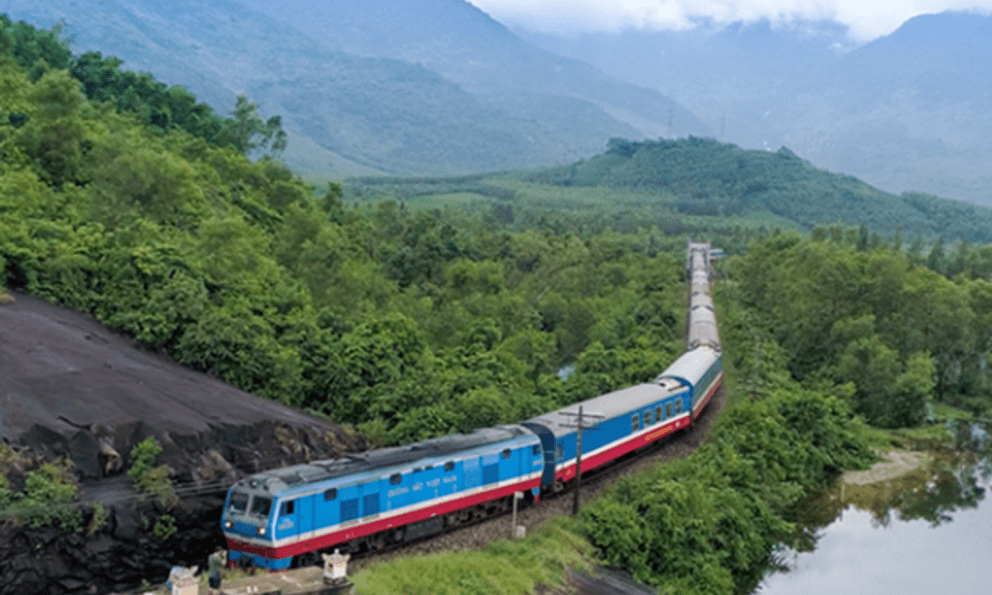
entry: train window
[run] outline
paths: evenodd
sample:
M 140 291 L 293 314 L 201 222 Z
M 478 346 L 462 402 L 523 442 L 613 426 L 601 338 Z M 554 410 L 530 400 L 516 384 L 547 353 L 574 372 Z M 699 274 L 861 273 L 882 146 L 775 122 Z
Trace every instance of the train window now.
M 636 432 L 639 428 L 639 415 L 636 414 L 631 417 L 631 432 Z
M 292 515 L 295 511 L 295 501 L 288 501 L 282 503 L 280 512 L 280 516 Z
M 432 465 L 427 465 L 424 467 L 424 471 L 428 471 L 433 469 L 433 465 L 431 464 Z
M 332 488 L 324 491 L 324 500 L 327 501 L 336 499 L 337 495 L 337 488 Z
M 451 471 L 453 470 L 455 465 L 453 461 L 449 461 L 444 464 L 444 471 Z
M 676 413 L 678 414 L 682 413 L 683 409 L 683 403 L 681 399 L 677 399 L 676 402 Z
M 267 516 L 271 510 L 272 499 L 259 496 L 255 496 L 252 500 L 251 509 L 251 514 L 259 516 Z
M 644 425 L 646 426 L 651 425 L 653 424 L 652 417 L 652 412 L 649 410 L 644 413 Z
M 502 458 L 505 459 L 509 459 L 511 456 L 511 449 L 504 449 L 501 454 Z
M 232 512 L 245 513 L 247 508 L 249 498 L 247 494 L 235 492 L 231 495 L 229 508 Z
M 663 406 L 660 405 L 655 408 L 655 416 L 656 422 L 660 422 L 663 418 Z
M 541 451 L 540 449 L 540 445 L 533 445 L 532 448 L 532 455 L 536 456 L 540 455 Z
M 562 459 L 563 457 L 563 450 L 561 446 L 556 446 L 555 452 L 555 456 L 556 460 L 558 459 Z
M 667 417 L 672 417 L 673 415 L 673 404 L 674 403 L 671 402 L 667 403 Z
M 402 477 L 400 473 L 396 473 L 391 475 L 389 479 L 391 484 L 394 485 L 401 483 L 402 479 Z

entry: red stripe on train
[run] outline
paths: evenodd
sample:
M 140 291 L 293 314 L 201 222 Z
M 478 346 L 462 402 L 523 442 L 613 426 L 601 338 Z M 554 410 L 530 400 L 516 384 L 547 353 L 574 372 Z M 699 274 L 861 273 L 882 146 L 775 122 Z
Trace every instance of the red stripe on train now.
M 469 496 L 384 519 L 364 523 L 325 535 L 278 547 L 264 546 L 243 542 L 228 538 L 228 547 L 232 550 L 250 553 L 273 559 L 285 558 L 307 552 L 328 547 L 384 530 L 398 527 L 511 495 L 515 492 L 539 487 L 540 477 L 527 481 L 501 487 Z
M 582 458 L 582 467 L 584 473 L 599 466 L 610 462 L 632 451 L 663 438 L 682 428 L 689 427 L 689 417 L 683 417 L 667 424 L 651 432 L 637 436 L 601 452 Z M 575 463 L 563 468 L 556 473 L 556 478 L 565 481 L 573 478 L 575 474 Z

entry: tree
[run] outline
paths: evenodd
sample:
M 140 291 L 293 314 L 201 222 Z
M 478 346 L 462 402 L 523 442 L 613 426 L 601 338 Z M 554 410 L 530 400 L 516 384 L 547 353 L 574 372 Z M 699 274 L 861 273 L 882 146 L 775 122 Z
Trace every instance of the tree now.
M 230 144 L 243 153 L 248 154 L 256 149 L 262 150 L 266 156 L 270 156 L 281 153 L 286 147 L 286 135 L 281 126 L 281 117 L 277 115 L 264 122 L 258 114 L 258 105 L 250 101 L 244 94 L 238 96 L 235 109 L 232 113 L 233 119 L 227 122 L 226 137 Z

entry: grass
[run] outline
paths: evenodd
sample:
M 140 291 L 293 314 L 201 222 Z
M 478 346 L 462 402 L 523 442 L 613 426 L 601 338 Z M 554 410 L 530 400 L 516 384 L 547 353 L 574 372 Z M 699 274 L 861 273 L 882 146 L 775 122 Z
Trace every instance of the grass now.
M 580 535 L 575 520 L 570 518 L 556 518 L 547 522 L 531 535 L 521 540 L 499 540 L 480 550 L 448 552 L 395 559 L 369 566 L 353 576 L 356 592 L 368 595 L 521 595 L 534 593 L 537 585 L 560 586 L 567 583 L 567 570 L 589 570 L 596 563 L 593 547 Z
M 886 452 L 895 448 L 913 450 L 924 450 L 939 449 L 951 443 L 954 437 L 948 426 L 948 422 L 974 421 L 974 417 L 970 412 L 944 404 L 936 403 L 934 407 L 934 414 L 933 421 L 915 428 L 884 429 L 872 427 L 863 423 L 863 434 L 868 440 L 870 446 L 882 452 Z

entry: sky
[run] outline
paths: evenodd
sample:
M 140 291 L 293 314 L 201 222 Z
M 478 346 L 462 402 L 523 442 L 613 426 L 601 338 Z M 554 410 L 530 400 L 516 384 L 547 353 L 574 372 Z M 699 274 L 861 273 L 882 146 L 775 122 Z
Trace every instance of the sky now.
M 852 41 L 865 42 L 890 33 L 911 17 L 921 14 L 958 10 L 992 14 L 992 0 L 468 0 L 494 18 L 508 25 L 523 27 L 540 32 L 567 35 L 586 32 L 619 31 L 627 29 L 650 30 L 685 30 L 706 22 L 718 26 L 736 22 L 748 23 L 763 20 L 779 26 L 801 25 L 804 21 L 832 21 L 845 26 Z

